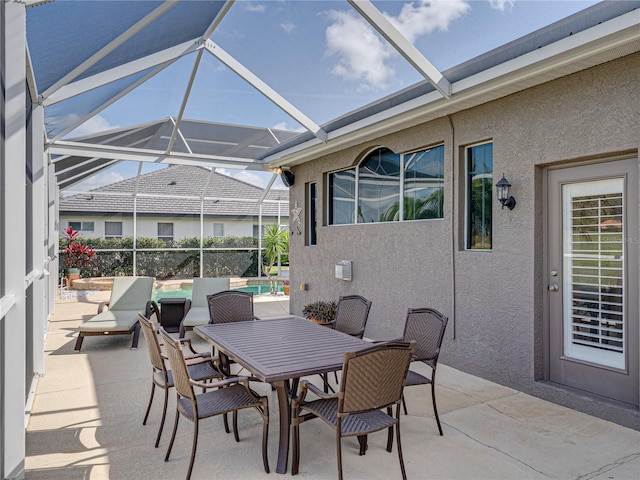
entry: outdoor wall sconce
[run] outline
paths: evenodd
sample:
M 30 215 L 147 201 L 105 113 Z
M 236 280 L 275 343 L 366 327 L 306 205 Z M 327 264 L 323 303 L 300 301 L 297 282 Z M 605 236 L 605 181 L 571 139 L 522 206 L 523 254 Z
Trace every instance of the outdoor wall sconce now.
M 502 178 L 496 185 L 497 197 L 500 202 L 502 206 L 502 210 L 506 206 L 510 211 L 516 206 L 516 201 L 514 197 L 510 195 L 510 189 L 511 185 L 509 181 L 505 178 L 504 173 Z

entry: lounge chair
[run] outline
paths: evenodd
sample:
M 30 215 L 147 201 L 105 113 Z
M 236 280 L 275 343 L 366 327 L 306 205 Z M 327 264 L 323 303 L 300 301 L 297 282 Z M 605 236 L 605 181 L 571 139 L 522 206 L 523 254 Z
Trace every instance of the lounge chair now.
M 192 298 L 188 306 L 188 310 L 180 325 L 179 336 L 183 339 L 187 330 L 192 330 L 194 326 L 205 325 L 209 323 L 209 309 L 207 299 L 207 295 L 230 289 L 230 282 L 228 278 L 194 278 L 193 283 Z
M 132 344 L 131 348 L 136 350 L 138 342 L 140 329 L 137 313 L 142 312 L 147 313 L 151 311 L 152 301 L 151 299 L 154 281 L 152 277 L 115 277 L 109 302 L 101 303 L 98 308 L 98 314 L 80 325 L 78 337 L 75 346 L 75 351 L 80 351 L 85 336 L 102 335 L 133 334 Z

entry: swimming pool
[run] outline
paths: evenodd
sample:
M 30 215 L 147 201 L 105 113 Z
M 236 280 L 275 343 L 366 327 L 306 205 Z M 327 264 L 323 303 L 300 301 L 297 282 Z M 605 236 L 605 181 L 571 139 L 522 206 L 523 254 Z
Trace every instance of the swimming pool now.
M 154 289 L 153 294 L 153 300 L 157 302 L 162 298 L 186 298 L 191 299 L 192 295 L 192 286 L 189 284 L 182 284 L 179 288 L 161 289 Z M 261 284 L 248 285 L 241 287 L 232 287 L 233 290 L 238 290 L 252 293 L 255 295 L 260 295 L 270 293 L 268 282 Z M 278 292 L 283 292 L 282 283 L 278 281 Z

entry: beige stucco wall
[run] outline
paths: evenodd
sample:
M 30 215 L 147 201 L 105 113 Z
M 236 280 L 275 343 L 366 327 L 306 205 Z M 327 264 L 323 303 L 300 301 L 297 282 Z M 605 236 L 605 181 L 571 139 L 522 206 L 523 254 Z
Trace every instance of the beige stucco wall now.
M 542 167 L 595 158 L 609 159 L 624 151 L 636 157 L 640 142 L 640 54 L 635 54 L 447 117 L 426 123 L 368 143 L 355 146 L 294 168 L 296 180 L 289 202 L 304 205 L 304 188 L 306 182 L 318 181 L 320 217 L 316 246 L 304 247 L 304 235 L 292 235 L 290 248 L 292 292 L 291 312 L 300 313 L 303 305 L 312 300 L 358 293 L 374 301 L 365 335 L 378 339 L 392 338 L 402 333 L 407 307 L 429 306 L 439 310 L 451 318 L 440 361 L 517 388 L 535 391 L 534 380 L 544 377 L 543 306 L 546 284 L 543 278 L 543 226 L 544 176 Z M 386 146 L 399 153 L 441 143 L 445 146 L 445 218 L 441 220 L 325 227 L 326 184 L 322 175 L 357 163 L 372 146 Z M 496 199 L 493 206 L 493 248 L 492 252 L 464 251 L 464 146 L 489 140 L 494 145 L 494 182 L 504 173 L 510 181 L 517 205 L 513 211 L 501 210 Z M 334 278 L 334 264 L 342 259 L 353 261 L 353 282 L 344 282 Z M 308 291 L 299 291 L 300 283 L 308 284 Z

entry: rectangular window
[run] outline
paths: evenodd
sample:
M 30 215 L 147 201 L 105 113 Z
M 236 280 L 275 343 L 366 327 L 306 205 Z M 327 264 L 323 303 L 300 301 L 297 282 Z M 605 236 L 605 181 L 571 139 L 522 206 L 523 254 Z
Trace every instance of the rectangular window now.
M 71 222 L 70 220 L 69 225 L 74 230 L 82 232 L 93 232 L 94 230 L 94 222 L 92 221 L 83 221 Z
M 122 238 L 122 222 L 105 222 L 105 238 Z
M 318 185 L 314 182 L 307 184 L 306 193 L 306 201 L 307 211 L 305 216 L 306 232 L 306 245 L 317 245 L 317 186 Z M 295 217 L 292 222 L 295 223 Z
M 169 242 L 173 241 L 173 223 L 158 223 L 158 239 L 164 241 Z
M 216 238 L 220 238 L 224 237 L 224 224 L 222 223 L 214 223 L 213 226 L 213 236 Z
M 352 224 L 355 220 L 356 174 L 356 169 L 351 169 L 329 174 L 329 204 L 328 221 L 329 225 Z
M 493 167 L 493 143 L 487 143 L 466 148 L 466 193 L 467 203 L 466 248 L 472 250 L 490 250 L 492 246 L 492 213 Z
M 444 218 L 444 145 L 404 155 L 404 220 L 433 219 Z

